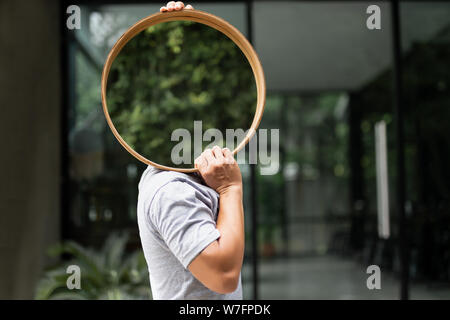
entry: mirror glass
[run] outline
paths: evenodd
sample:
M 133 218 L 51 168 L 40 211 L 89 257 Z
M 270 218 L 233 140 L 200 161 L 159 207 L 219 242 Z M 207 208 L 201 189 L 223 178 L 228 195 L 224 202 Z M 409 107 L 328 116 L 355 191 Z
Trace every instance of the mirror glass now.
M 179 168 L 193 168 L 194 159 L 206 147 L 212 143 L 233 150 L 242 141 L 254 118 L 257 97 L 255 80 L 250 64 L 238 46 L 224 34 L 206 25 L 190 21 L 172 21 L 151 26 L 133 37 L 122 49 L 112 64 L 107 85 L 107 105 L 112 122 L 126 143 L 145 158 L 162 165 Z

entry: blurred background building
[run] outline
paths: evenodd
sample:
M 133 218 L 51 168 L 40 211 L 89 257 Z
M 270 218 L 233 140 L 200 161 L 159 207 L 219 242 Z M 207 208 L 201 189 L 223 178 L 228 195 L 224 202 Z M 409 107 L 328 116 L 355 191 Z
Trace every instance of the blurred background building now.
M 268 87 L 266 110 L 260 128 L 280 128 L 280 169 L 276 175 L 262 176 L 254 167 L 242 166 L 244 178 L 247 239 L 243 279 L 245 299 L 450 299 L 450 126 L 450 3 L 425 1 L 197 1 L 191 3 L 195 8 L 220 16 L 238 28 L 253 43 L 264 67 Z M 33 298 L 45 268 L 60 260 L 46 256 L 47 248 L 60 241 L 71 240 L 84 247 L 101 248 L 112 231 L 126 231 L 129 236 L 124 252 L 140 251 L 136 217 L 137 183 L 145 167 L 125 151 L 116 141 L 105 122 L 101 107 L 100 86 L 101 72 L 107 53 L 121 34 L 138 20 L 159 10 L 162 1 L 80 1 L 73 3 L 45 0 L 29 1 L 0 1 L 0 131 L 1 135 L 0 246 L 0 299 Z M 367 266 L 374 264 L 381 267 L 381 290 L 367 290 Z M 81 29 L 66 29 L 67 7 L 72 4 L 81 7 Z M 375 4 L 381 9 L 381 29 L 369 30 L 366 25 L 368 7 Z

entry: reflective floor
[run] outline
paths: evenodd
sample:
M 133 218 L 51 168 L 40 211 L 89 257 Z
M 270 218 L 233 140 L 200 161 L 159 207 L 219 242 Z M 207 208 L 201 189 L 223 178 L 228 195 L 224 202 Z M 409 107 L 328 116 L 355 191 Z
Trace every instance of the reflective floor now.
M 381 272 L 381 290 L 367 290 L 366 282 L 369 275 L 366 272 L 366 267 L 352 260 L 328 255 L 323 256 L 266 260 L 261 260 L 259 269 L 260 281 L 260 299 L 331 299 L 335 300 L 366 299 L 399 299 L 399 283 L 392 273 L 388 274 Z M 413 284 L 411 290 L 411 299 L 450 299 L 450 287 L 442 288 L 429 287 L 423 284 Z M 251 266 L 248 262 L 243 268 L 244 290 L 244 298 L 251 299 L 252 295 L 252 287 L 250 279 Z

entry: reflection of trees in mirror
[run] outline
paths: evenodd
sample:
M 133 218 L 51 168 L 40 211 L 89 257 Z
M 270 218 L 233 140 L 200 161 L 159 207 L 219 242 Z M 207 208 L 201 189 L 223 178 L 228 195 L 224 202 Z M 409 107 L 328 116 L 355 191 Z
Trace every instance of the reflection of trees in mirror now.
M 127 234 L 111 234 L 100 251 L 94 251 L 81 246 L 75 242 L 69 241 L 51 248 L 48 253 L 53 257 L 58 257 L 62 254 L 68 254 L 73 258 L 48 269 L 36 288 L 35 299 L 68 299 L 72 300 L 89 299 L 106 299 L 110 300 L 127 299 L 150 299 L 151 295 L 147 267 L 142 251 L 138 250 L 126 256 L 125 251 L 128 238 Z M 66 272 L 68 265 L 77 265 L 80 269 L 81 289 L 68 290 L 66 282 L 70 275 Z
M 186 21 L 176 21 L 155 25 L 142 32 L 127 43 L 113 63 L 108 81 L 107 100 L 111 119 L 124 140 L 139 153 L 157 163 L 173 166 L 170 160 L 171 149 L 179 142 L 170 140 L 171 134 L 176 128 L 187 128 L 192 134 L 194 120 L 202 120 L 203 131 L 209 128 L 217 128 L 223 132 L 227 128 L 240 128 L 247 130 L 252 122 L 256 105 L 256 91 L 254 78 L 250 65 L 242 52 L 230 39 L 220 32 L 203 24 Z

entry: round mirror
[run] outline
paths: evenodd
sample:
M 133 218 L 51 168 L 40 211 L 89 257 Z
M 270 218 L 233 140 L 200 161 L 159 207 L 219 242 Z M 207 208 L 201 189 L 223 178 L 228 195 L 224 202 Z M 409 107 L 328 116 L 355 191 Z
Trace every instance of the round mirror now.
M 142 20 L 129 29 L 118 41 L 111 51 L 105 64 L 102 80 L 102 100 L 106 118 L 116 138 L 130 153 L 143 162 L 164 169 L 188 172 L 195 171 L 193 161 L 207 146 L 216 145 L 230 148 L 235 153 L 245 145 L 254 133 L 261 119 L 265 100 L 265 82 L 259 59 L 251 46 L 240 32 L 222 19 L 197 10 L 159 13 Z

